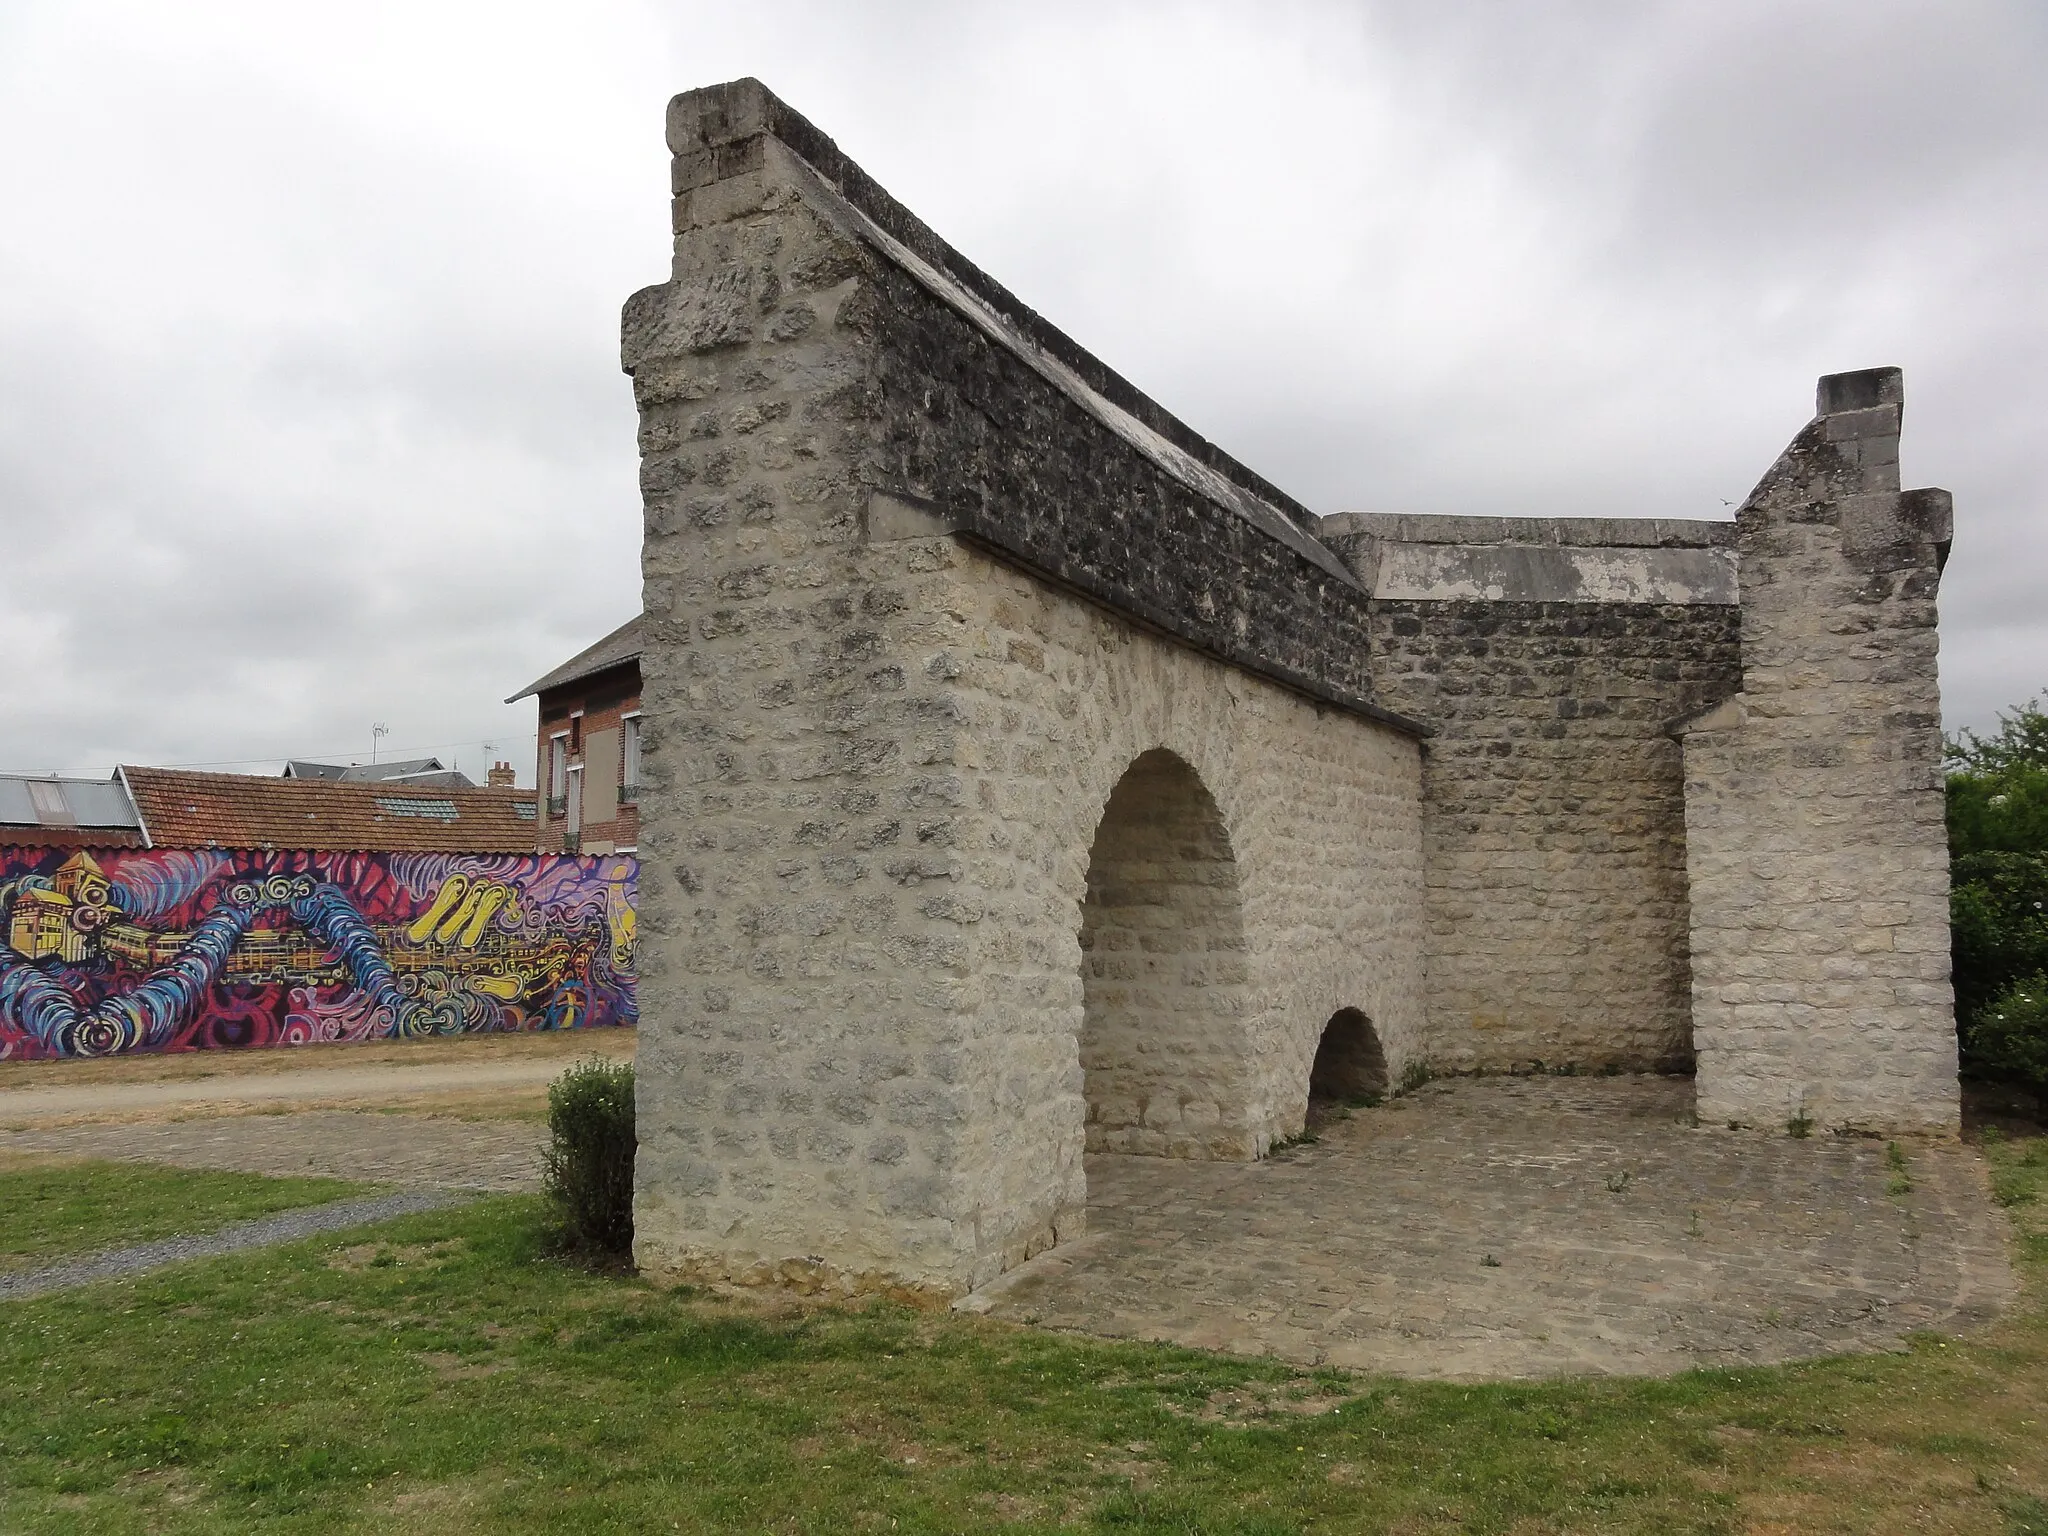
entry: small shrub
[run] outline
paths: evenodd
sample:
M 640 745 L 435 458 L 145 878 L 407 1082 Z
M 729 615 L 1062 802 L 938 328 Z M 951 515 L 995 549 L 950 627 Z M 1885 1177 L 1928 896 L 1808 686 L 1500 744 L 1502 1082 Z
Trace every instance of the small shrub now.
M 1806 1139 L 1811 1135 L 1815 1120 L 1802 1105 L 1794 1116 L 1787 1121 L 1787 1134 L 1794 1139 Z
M 1427 1060 L 1418 1058 L 1407 1063 L 1402 1071 L 1398 1091 L 1402 1093 L 1412 1092 L 1431 1081 L 1434 1076 L 1433 1068 Z
M 543 1188 L 559 1220 L 561 1242 L 567 1249 L 620 1257 L 630 1253 L 633 1234 L 632 1199 L 636 1144 L 633 1065 L 594 1058 L 574 1064 L 550 1086 L 548 1118 L 551 1140 L 544 1154 Z

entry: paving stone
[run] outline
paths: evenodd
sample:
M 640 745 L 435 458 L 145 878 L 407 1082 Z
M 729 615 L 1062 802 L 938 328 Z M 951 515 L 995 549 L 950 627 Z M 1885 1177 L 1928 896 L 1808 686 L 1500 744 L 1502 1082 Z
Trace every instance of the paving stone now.
M 1673 1371 L 1697 1365 L 1732 1366 L 1895 1347 L 1914 1329 L 1960 1330 L 1986 1323 L 2015 1293 L 2005 1228 L 1974 1151 L 1951 1144 L 1909 1147 L 1911 1193 L 1893 1197 L 1883 1142 L 1825 1137 L 1803 1140 L 1693 1127 L 1687 1079 L 1622 1077 L 1452 1080 L 1326 1126 L 1319 1141 L 1252 1164 L 1098 1154 L 1087 1159 L 1089 1236 L 1044 1255 L 971 1296 L 965 1306 L 1018 1322 L 1413 1376 L 1460 1379 Z

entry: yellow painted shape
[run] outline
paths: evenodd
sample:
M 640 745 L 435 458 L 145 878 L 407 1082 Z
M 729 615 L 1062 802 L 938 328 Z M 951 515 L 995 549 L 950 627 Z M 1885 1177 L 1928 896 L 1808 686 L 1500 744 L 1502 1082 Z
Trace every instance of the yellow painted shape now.
M 462 899 L 469 886 L 468 876 L 456 875 L 450 877 L 441 888 L 430 907 L 406 931 L 407 939 L 416 944 L 425 943 L 446 914 Z
M 463 928 L 458 942 L 466 948 L 475 946 L 493 916 L 508 900 L 510 894 L 506 887 L 496 884 L 480 887 L 470 903 L 472 910 L 467 925 Z

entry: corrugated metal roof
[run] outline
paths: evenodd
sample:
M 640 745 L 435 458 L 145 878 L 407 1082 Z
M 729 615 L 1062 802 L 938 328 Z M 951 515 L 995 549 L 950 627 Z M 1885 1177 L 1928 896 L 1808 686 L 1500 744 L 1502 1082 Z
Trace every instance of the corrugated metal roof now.
M 377 782 L 435 774 L 452 773 L 438 758 L 430 757 L 374 763 L 339 765 L 292 759 L 286 763 L 284 777 L 345 782 Z M 470 783 L 466 775 L 458 775 L 461 787 Z
M 583 679 L 630 661 L 636 661 L 642 653 L 641 616 L 635 616 L 610 634 L 506 700 L 512 703 L 541 692 Z
M 145 840 L 139 828 L 123 827 L 60 827 L 11 825 L 0 823 L 0 847 L 116 849 L 146 847 Z
M 85 827 L 132 828 L 139 826 L 136 811 L 119 781 L 36 776 L 0 775 L 0 823 L 23 826 L 52 825 Z M 69 816 L 54 816 L 36 805 L 37 794 L 49 802 L 53 792 Z

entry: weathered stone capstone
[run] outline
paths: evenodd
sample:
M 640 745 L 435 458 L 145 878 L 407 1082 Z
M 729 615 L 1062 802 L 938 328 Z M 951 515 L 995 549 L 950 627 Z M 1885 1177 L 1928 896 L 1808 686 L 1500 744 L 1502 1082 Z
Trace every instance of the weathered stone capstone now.
M 1773 950 L 1720 915 L 1770 857 L 1822 857 L 1820 822 L 1743 818 L 1849 729 L 1920 773 L 1933 683 L 1929 503 L 1873 501 L 1884 399 L 1816 423 L 1814 467 L 1739 524 L 1316 516 L 1176 421 L 962 258 L 756 81 L 678 97 L 668 116 L 674 158 L 674 267 L 625 306 L 623 357 L 640 409 L 646 511 L 638 1258 L 650 1273 L 817 1290 L 956 1295 L 1083 1229 L 1087 1151 L 1255 1158 L 1303 1125 L 1312 1074 L 1395 1082 L 1415 1067 L 1701 1067 L 1796 1057 L 1804 1013 L 1701 1024 Z M 1889 1098 L 1808 1087 L 1813 1114 L 1939 1128 L 1955 1095 L 1924 1035 L 1940 1031 L 1921 801 L 1865 794 L 1909 886 L 1828 909 L 1850 952 L 1881 930 L 1914 955 L 1913 997 L 1841 1003 L 1828 1026 L 1917 1064 Z M 1760 779 L 1694 732 L 1682 751 L 1670 725 L 1778 689 L 1776 598 L 1752 605 L 1752 564 L 1781 558 L 1764 525 L 1821 504 L 1840 570 L 1787 644 L 1848 694 L 1799 715 L 1810 735 L 1757 746 Z M 1830 951 L 1797 964 L 1833 986 Z

